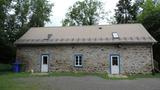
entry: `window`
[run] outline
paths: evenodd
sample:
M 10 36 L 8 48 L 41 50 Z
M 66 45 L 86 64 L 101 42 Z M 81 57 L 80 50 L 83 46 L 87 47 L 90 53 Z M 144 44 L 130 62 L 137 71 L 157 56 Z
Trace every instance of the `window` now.
M 44 56 L 43 59 L 43 64 L 47 64 L 48 57 L 46 56 Z
M 76 55 L 75 56 L 74 58 L 75 62 L 75 66 L 80 67 L 82 67 L 82 55 L 78 55 L 80 54 Z
M 114 56 L 112 58 L 112 65 L 118 65 L 118 57 Z
M 48 58 L 48 55 L 42 55 L 42 64 L 47 64 L 48 60 L 49 56 Z
M 113 39 L 118 39 L 119 37 L 119 36 L 117 32 L 114 32 L 112 33 Z

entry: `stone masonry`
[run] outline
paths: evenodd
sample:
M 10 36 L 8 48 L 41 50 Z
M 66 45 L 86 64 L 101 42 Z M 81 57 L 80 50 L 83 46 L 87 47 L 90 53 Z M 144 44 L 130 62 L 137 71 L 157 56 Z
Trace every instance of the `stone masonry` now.
M 32 45 L 26 46 L 28 45 L 22 46 L 18 46 L 17 51 L 17 59 L 18 59 L 23 62 L 22 63 L 26 64 L 26 71 L 30 71 L 32 69 L 36 72 L 40 72 L 41 70 L 41 55 L 46 54 L 50 55 L 49 56 L 49 64 L 48 62 L 49 68 L 49 72 L 63 71 L 68 72 L 74 71 L 93 72 L 105 72 L 110 73 L 110 55 L 112 54 L 116 54 L 120 55 L 120 73 L 122 74 L 141 73 L 150 73 L 152 69 L 152 49 L 151 44 L 123 44 L 119 45 L 107 44 L 69 44 L 67 45 Z M 82 54 L 83 56 L 83 67 L 80 68 L 74 67 L 74 55 L 77 54 Z

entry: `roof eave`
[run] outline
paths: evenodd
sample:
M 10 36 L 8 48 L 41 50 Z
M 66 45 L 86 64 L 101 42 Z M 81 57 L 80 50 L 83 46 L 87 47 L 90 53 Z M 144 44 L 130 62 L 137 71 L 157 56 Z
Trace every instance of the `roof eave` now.
M 158 42 L 82 42 L 84 43 L 80 42 L 70 42 L 66 43 L 60 42 L 58 43 L 13 43 L 16 45 L 54 45 L 58 44 L 56 45 L 61 44 L 154 44 Z

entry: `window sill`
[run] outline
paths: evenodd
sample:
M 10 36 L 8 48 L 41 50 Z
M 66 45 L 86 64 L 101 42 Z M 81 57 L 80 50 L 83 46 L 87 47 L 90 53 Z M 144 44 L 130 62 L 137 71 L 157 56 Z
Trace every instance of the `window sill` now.
M 73 66 L 76 68 L 82 68 L 84 66 Z

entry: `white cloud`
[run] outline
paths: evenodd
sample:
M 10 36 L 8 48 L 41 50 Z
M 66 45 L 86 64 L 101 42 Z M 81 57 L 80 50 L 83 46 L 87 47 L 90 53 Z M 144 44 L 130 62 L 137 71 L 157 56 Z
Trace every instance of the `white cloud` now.
M 45 25 L 47 26 L 61 26 L 61 22 L 63 18 L 64 20 L 65 16 L 65 15 L 69 7 L 73 5 L 76 1 L 84 1 L 82 0 L 48 0 L 51 2 L 49 3 L 54 3 L 54 7 L 52 9 L 52 13 L 51 11 L 52 16 L 50 18 L 51 21 L 50 22 Z M 111 11 L 110 15 L 108 16 L 112 16 L 114 15 L 114 11 L 116 4 L 118 1 L 119 0 L 99 0 L 102 1 L 104 4 L 104 9 L 107 11 Z M 100 21 L 101 24 L 107 24 L 107 21 Z

